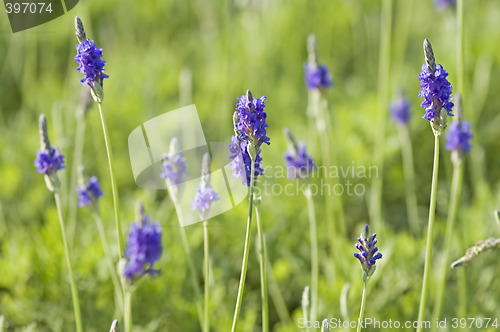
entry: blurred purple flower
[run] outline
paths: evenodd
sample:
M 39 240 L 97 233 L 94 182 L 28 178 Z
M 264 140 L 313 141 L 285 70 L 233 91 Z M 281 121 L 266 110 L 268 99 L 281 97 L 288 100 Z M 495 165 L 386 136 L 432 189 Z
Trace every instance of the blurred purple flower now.
M 214 190 L 211 186 L 206 186 L 197 189 L 197 192 L 195 196 L 195 201 L 191 202 L 191 206 L 193 211 L 197 209 L 203 214 L 208 211 L 212 203 L 220 199 L 220 197 Z
M 171 155 L 166 153 L 162 156 L 164 157 L 164 161 L 162 165 L 162 170 L 161 177 L 165 179 L 169 179 L 171 185 L 177 186 L 183 182 L 183 178 L 188 175 L 187 170 L 186 162 L 183 153 L 178 153 Z
M 305 74 L 305 80 L 307 87 L 309 90 L 325 88 L 331 87 L 333 84 L 332 78 L 328 68 L 324 65 L 314 66 L 307 62 L 304 64 Z
M 125 251 L 125 257 L 127 260 L 124 271 L 124 275 L 129 281 L 133 281 L 147 274 L 153 275 L 160 272 L 153 268 L 154 263 L 159 259 L 162 253 L 162 245 L 161 240 L 162 232 L 159 223 L 151 224 L 150 216 L 145 216 L 141 222 L 137 223 L 132 223 L 130 231 L 128 236 L 127 247 Z
M 60 154 L 59 149 L 50 146 L 49 151 L 43 151 L 37 150 L 37 157 L 35 160 L 34 165 L 37 169 L 37 173 L 43 173 L 49 176 L 54 175 L 57 171 L 65 168 L 64 161 L 64 156 Z
M 434 6 L 439 10 L 443 10 L 449 7 L 455 7 L 456 5 L 456 0 L 434 0 Z
M 448 133 L 446 135 L 446 149 L 454 151 L 460 151 L 467 154 L 471 147 L 470 140 L 473 136 L 471 132 L 471 124 L 466 121 L 455 121 L 450 124 Z
M 302 141 L 298 143 L 298 147 L 297 151 L 294 147 L 290 147 L 285 154 L 284 158 L 287 164 L 288 175 L 290 179 L 299 178 L 304 178 L 308 177 L 310 173 L 314 168 L 314 163 L 311 157 L 307 154 L 306 149 L 306 144 Z
M 87 40 L 83 40 L 82 42 L 76 45 L 77 54 L 74 58 L 79 66 L 76 70 L 85 75 L 85 77 L 81 79 L 82 85 L 87 84 L 93 89 L 94 88 L 93 84 L 96 80 L 102 87 L 103 79 L 108 78 L 110 77 L 103 72 L 106 61 L 101 59 L 102 55 L 102 48 L 97 48 L 93 40 L 91 41 Z
M 408 99 L 402 96 L 390 103 L 389 107 L 393 121 L 400 124 L 405 125 L 407 125 L 409 121 L 410 117 L 410 103 Z
M 98 198 L 102 196 L 103 194 L 100 188 L 99 183 L 96 176 L 92 176 L 89 181 L 84 185 L 86 186 L 81 186 L 77 187 L 78 199 L 78 206 L 81 207 L 90 205 L 93 201 L 97 202 Z

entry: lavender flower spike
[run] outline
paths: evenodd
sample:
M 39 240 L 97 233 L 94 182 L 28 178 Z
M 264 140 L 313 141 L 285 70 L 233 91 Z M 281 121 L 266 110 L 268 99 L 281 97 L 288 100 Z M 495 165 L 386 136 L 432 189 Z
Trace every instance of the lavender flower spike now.
M 93 176 L 87 180 L 87 177 L 84 166 L 80 166 L 78 175 L 79 179 L 79 184 L 76 189 L 78 194 L 78 207 L 89 206 L 97 208 L 98 199 L 103 195 L 97 177 Z
M 37 172 L 44 174 L 47 187 L 51 191 L 57 190 L 60 184 L 59 180 L 56 172 L 65 168 L 64 161 L 64 157 L 57 148 L 51 146 L 48 136 L 47 121 L 45 115 L 41 114 L 39 118 L 39 128 L 41 149 L 37 151 L 37 157 L 33 165 L 37 168 Z
M 424 119 L 429 120 L 436 135 L 440 135 L 446 127 L 447 123 L 446 115 L 453 116 L 452 109 L 454 105 L 451 101 L 452 85 L 447 79 L 448 73 L 440 64 L 436 65 L 433 52 L 432 47 L 429 41 L 425 38 L 424 43 L 424 53 L 426 63 L 422 65 L 422 69 L 418 76 L 420 83 L 420 88 L 422 89 L 419 93 L 419 97 L 424 97 L 424 101 L 420 104 L 426 111 Z M 442 109 L 446 109 L 446 114 L 442 113 Z
M 319 65 L 317 46 L 315 36 L 311 34 L 308 38 L 308 62 L 304 63 L 305 76 L 305 80 L 308 90 L 321 89 L 325 89 L 332 86 L 333 82 L 328 67 L 325 65 Z
M 284 158 L 287 164 L 288 176 L 290 179 L 299 178 L 303 179 L 308 177 L 315 167 L 312 158 L 307 154 L 306 149 L 305 143 L 302 141 L 297 144 L 292 134 L 288 128 L 284 128 L 284 133 L 289 143 L 289 147 L 285 154 Z
M 444 10 L 449 7 L 450 7 L 454 8 L 456 5 L 456 0 L 434 0 L 434 5 L 437 10 Z
M 248 89 L 247 94 L 237 98 L 236 110 L 233 116 L 233 121 L 235 134 L 228 148 L 230 152 L 231 166 L 234 178 L 242 177 L 245 185 L 250 186 L 251 172 L 251 166 L 253 161 L 255 164 L 255 171 L 252 179 L 256 179 L 258 175 L 263 175 L 263 170 L 261 166 L 260 148 L 263 143 L 270 145 L 270 140 L 265 129 L 269 126 L 266 122 L 267 113 L 264 110 L 266 97 L 254 98 Z
M 360 260 L 362 271 L 362 279 L 364 283 L 372 276 L 376 269 L 376 260 L 380 259 L 382 258 L 382 254 L 378 252 L 378 247 L 374 246 L 377 244 L 376 234 L 374 232 L 370 237 L 369 232 L 369 226 L 365 224 L 364 232 L 358 238 L 358 242 L 355 246 L 361 253 L 354 253 L 354 257 Z
M 109 78 L 109 76 L 103 72 L 106 61 L 102 60 L 102 48 L 97 48 L 93 40 L 89 41 L 87 38 L 83 24 L 79 17 L 75 17 L 75 29 L 77 38 L 79 42 L 76 46 L 77 54 L 74 58 L 78 65 L 77 71 L 85 75 L 81 80 L 82 84 L 83 85 L 87 84 L 90 88 L 96 102 L 101 103 L 104 97 L 103 88 L 103 78 Z
M 455 121 L 449 126 L 449 130 L 446 136 L 446 149 L 452 151 L 452 158 L 454 162 L 456 161 L 458 162 L 462 160 L 464 155 L 470 150 L 471 146 L 470 141 L 473 136 L 471 132 L 472 127 L 470 123 L 462 119 L 463 116 L 461 99 L 459 94 L 457 94 L 456 99 L 456 110 L 457 116 Z
M 127 261 L 124 268 L 124 275 L 127 281 L 132 284 L 143 276 L 147 274 L 152 276 L 160 272 L 154 269 L 154 263 L 160 258 L 163 249 L 161 239 L 162 231 L 158 222 L 152 223 L 150 215 L 145 215 L 142 203 L 138 203 L 137 223 L 132 223 L 128 237 L 127 246 L 124 254 Z
M 206 221 L 208 211 L 212 203 L 220 199 L 220 197 L 214 190 L 211 186 L 210 181 L 210 157 L 208 153 L 205 153 L 203 157 L 202 166 L 202 174 L 200 188 L 198 188 L 195 197 L 195 201 L 191 202 L 191 206 L 193 211 L 197 209 L 199 210 L 202 219 Z

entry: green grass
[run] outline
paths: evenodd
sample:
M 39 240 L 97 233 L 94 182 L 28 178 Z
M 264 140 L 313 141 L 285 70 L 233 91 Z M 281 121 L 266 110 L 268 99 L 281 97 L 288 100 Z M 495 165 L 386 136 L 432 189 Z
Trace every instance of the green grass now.
M 235 98 L 250 88 L 255 97 L 265 95 L 271 145 L 261 150 L 265 165 L 282 166 L 286 145 L 281 128 L 289 126 L 298 140 L 306 140 L 314 159 L 321 160 L 321 149 L 310 130 L 306 112 L 308 95 L 303 80 L 303 64 L 307 59 L 306 40 L 309 33 L 316 34 L 321 62 L 329 66 L 336 86 L 325 93 L 329 106 L 335 159 L 339 165 L 373 166 L 374 158 L 378 96 L 380 1 L 367 0 L 269 1 L 103 1 L 81 1 L 72 11 L 56 20 L 13 35 L 5 17 L 0 22 L 0 306 L 5 331 L 58 331 L 74 329 L 73 309 L 56 209 L 42 177 L 33 166 L 38 144 L 38 118 L 41 112 L 47 115 L 51 140 L 66 156 L 67 169 L 60 173 L 63 211 L 66 220 L 74 140 L 77 108 L 82 88 L 75 61 L 74 15 L 83 18 L 89 36 L 103 51 L 106 69 L 104 112 L 109 126 L 124 235 L 133 219 L 135 202 L 141 198 L 148 214 L 163 225 L 164 253 L 157 266 L 163 271 L 157 278 L 143 280 L 133 297 L 134 331 L 196 331 L 200 329 L 188 264 L 180 238 L 176 213 L 166 192 L 141 189 L 134 182 L 127 147 L 128 134 L 146 120 L 180 107 L 179 75 L 188 67 L 193 75 L 192 94 L 208 141 L 230 141 Z M 408 227 L 404 181 L 398 128 L 387 118 L 382 161 L 382 229 L 375 229 L 384 258 L 377 262 L 378 267 L 367 290 L 365 317 L 404 321 L 417 319 L 422 278 L 433 156 L 433 135 L 420 107 L 418 73 L 423 62 L 422 40 L 431 40 L 437 60 L 449 72 L 452 85 L 457 85 L 456 19 L 454 10 L 435 11 L 431 0 L 414 1 L 411 7 L 404 1 L 393 1 L 389 98 L 402 86 L 412 105 L 412 119 L 409 127 L 414 159 L 420 230 L 416 235 Z M 454 261 L 478 240 L 500 236 L 492 211 L 500 207 L 500 97 L 500 14 L 496 0 L 464 3 L 464 118 L 473 123 L 473 148 L 465 160 L 463 191 L 459 204 L 450 255 Z M 268 274 L 272 274 L 292 321 L 280 320 L 270 288 L 269 323 L 271 331 L 298 331 L 298 319 L 302 317 L 301 298 L 304 287 L 310 283 L 310 244 L 307 208 L 302 194 L 263 195 L 259 211 L 265 236 Z M 347 236 L 327 232 L 326 207 L 336 197 L 315 199 L 319 251 L 318 320 L 342 317 L 345 309 L 351 321 L 357 318 L 363 286 L 359 263 L 353 256 L 354 244 L 364 224 L 370 223 L 369 212 L 371 178 L 340 178 L 336 181 L 364 184 L 365 196 L 342 196 Z M 119 311 L 114 308 L 114 291 L 91 210 L 79 209 L 70 247 L 85 331 L 106 331 Z M 233 209 L 210 220 L 211 324 L 213 332 L 230 330 L 240 274 L 248 204 L 246 200 Z M 442 317 L 498 317 L 500 285 L 497 251 L 480 255 L 470 266 L 448 271 Z M 105 195 L 100 202 L 100 212 L 114 258 L 119 256 L 108 165 L 97 106 L 93 105 L 87 115 L 83 160 L 89 174 L 98 175 Z M 453 167 L 450 155 L 442 143 L 432 257 L 425 320 L 431 320 L 442 264 L 444 241 Z M 245 291 L 238 326 L 240 331 L 260 331 L 261 309 L 259 263 L 254 222 L 252 231 Z M 193 257 L 203 287 L 203 227 L 201 223 L 185 228 Z M 287 178 L 268 177 L 258 180 L 281 186 L 291 182 Z M 341 308 L 341 290 L 350 282 L 345 308 Z M 331 257 L 332 237 L 338 250 Z

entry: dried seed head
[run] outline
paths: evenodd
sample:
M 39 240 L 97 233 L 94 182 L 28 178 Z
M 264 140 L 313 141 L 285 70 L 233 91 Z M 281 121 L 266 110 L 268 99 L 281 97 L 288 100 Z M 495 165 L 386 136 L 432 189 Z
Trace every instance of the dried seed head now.
M 77 15 L 75 18 L 75 28 L 76 36 L 79 42 L 80 43 L 87 40 L 87 38 L 83 23 L 79 17 Z
M 111 325 L 110 330 L 109 332 L 119 332 L 119 325 L 118 320 L 114 319 Z
M 423 45 L 425 60 L 427 66 L 432 74 L 434 74 L 436 69 L 436 64 L 434 55 L 432 47 L 428 39 L 424 39 Z
M 486 240 L 477 241 L 475 245 L 467 250 L 465 255 L 451 264 L 451 268 L 455 268 L 463 265 L 467 265 L 472 262 L 473 259 L 484 251 L 496 249 L 500 248 L 500 238 L 490 238 Z
M 41 151 L 45 152 L 50 150 L 51 145 L 50 142 L 48 135 L 47 122 L 46 118 L 44 114 L 41 114 L 39 118 L 39 129 L 40 139 Z

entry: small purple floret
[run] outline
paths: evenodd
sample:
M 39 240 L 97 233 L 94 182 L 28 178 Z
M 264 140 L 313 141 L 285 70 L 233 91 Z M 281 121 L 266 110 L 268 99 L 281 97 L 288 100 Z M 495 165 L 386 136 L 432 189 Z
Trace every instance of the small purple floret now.
M 220 199 L 220 197 L 214 190 L 211 186 L 207 186 L 203 188 L 198 188 L 195 197 L 195 201 L 191 202 L 191 206 L 193 211 L 197 209 L 203 214 L 204 212 L 208 211 L 212 203 Z
M 78 206 L 81 207 L 90 205 L 93 201 L 97 201 L 103 194 L 100 188 L 99 182 L 95 176 L 94 176 L 86 183 L 85 187 L 77 187 L 78 199 Z
M 299 178 L 303 178 L 308 177 L 310 173 L 314 170 L 314 163 L 311 157 L 307 154 L 305 142 L 299 142 L 298 147 L 298 152 L 293 148 L 289 148 L 285 154 L 284 158 L 287 164 L 288 176 L 290 179 Z
M 65 169 L 64 160 L 64 156 L 60 153 L 59 149 L 52 147 L 51 146 L 49 151 L 43 151 L 37 150 L 37 157 L 33 165 L 37 168 L 37 173 L 43 173 L 49 176 L 55 174 L 59 170 Z

